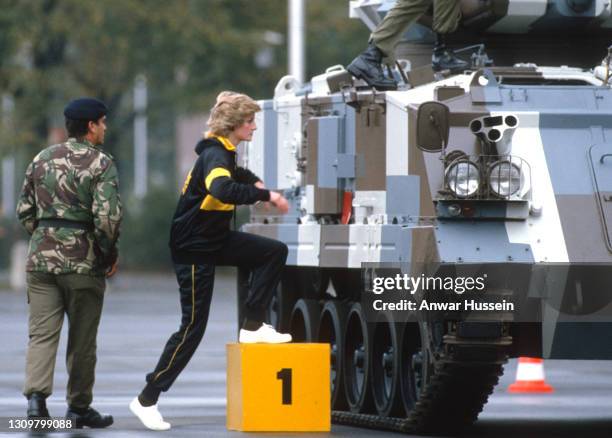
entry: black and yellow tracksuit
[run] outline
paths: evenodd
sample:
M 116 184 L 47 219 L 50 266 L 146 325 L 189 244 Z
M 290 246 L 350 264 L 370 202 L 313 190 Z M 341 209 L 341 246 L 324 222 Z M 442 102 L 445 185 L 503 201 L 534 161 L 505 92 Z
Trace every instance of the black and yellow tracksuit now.
M 185 182 L 172 223 L 170 241 L 170 246 L 180 291 L 182 318 L 179 330 L 170 337 L 154 371 L 147 375 L 147 385 L 143 393 L 147 399 L 156 401 L 160 391 L 166 391 L 189 361 L 205 332 L 213 290 L 215 266 L 240 266 L 251 270 L 251 286 L 249 295 L 245 303 L 245 316 L 251 321 L 264 321 L 266 309 L 278 284 L 287 255 L 287 248 L 285 243 L 255 235 L 231 230 L 230 224 L 236 205 L 267 201 L 270 197 L 270 191 L 253 186 L 260 179 L 248 170 L 236 166 L 236 149 L 226 137 L 210 137 L 199 142 L 196 147 L 197 159 Z

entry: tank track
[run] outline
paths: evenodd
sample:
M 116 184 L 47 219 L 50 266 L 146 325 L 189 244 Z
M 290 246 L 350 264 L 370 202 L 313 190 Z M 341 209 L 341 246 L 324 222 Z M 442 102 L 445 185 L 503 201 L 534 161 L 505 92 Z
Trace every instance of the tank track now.
M 502 368 L 507 359 L 503 347 L 498 344 L 482 345 L 477 346 L 455 344 L 452 352 L 437 360 L 433 369 L 433 373 L 424 393 L 422 393 L 414 408 L 406 418 L 387 418 L 376 415 L 339 411 L 332 411 L 332 423 L 358 427 L 407 433 L 456 432 L 470 425 L 475 421 L 502 374 Z

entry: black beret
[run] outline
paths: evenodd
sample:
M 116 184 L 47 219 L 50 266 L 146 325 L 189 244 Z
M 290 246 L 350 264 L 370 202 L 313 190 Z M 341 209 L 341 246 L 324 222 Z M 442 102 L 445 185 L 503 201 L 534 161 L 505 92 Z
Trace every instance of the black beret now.
M 68 103 L 64 110 L 64 115 L 67 119 L 80 120 L 89 120 L 96 121 L 107 114 L 108 110 L 106 106 L 102 101 L 92 98 L 78 98 Z

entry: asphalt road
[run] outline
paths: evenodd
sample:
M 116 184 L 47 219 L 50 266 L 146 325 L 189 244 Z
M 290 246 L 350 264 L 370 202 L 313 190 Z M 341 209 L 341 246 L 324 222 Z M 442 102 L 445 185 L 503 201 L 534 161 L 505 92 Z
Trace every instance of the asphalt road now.
M 172 437 L 245 436 L 239 433 L 228 432 L 225 427 L 225 344 L 236 340 L 236 319 L 234 270 L 218 271 L 209 327 L 201 346 L 188 366 L 169 393 L 162 395 L 159 406 L 166 419 L 173 424 L 172 430 L 160 433 L 146 430 L 128 410 L 127 405 L 143 386 L 145 373 L 152 368 L 168 336 L 178 327 L 180 318 L 177 287 L 171 273 L 120 275 L 109 284 L 98 340 L 98 365 L 93 407 L 115 415 L 115 424 L 109 429 L 50 433 L 50 437 L 141 437 L 164 436 Z M 598 361 L 549 361 L 545 363 L 548 382 L 555 387 L 555 393 L 544 395 L 510 395 L 505 391 L 514 378 L 517 362 L 511 361 L 506 367 L 506 372 L 476 424 L 465 436 L 486 437 L 612 437 L 612 362 Z M 2 341 L 0 367 L 0 436 L 36 436 L 28 432 L 8 430 L 8 421 L 25 416 L 25 400 L 21 394 L 27 333 L 27 308 L 25 292 L 13 292 L 0 289 L 0 330 Z M 54 394 L 47 401 L 52 416 L 64 416 L 66 375 L 64 361 L 66 334 L 64 330 L 57 360 Z M 392 436 L 396 434 L 333 425 L 331 434 L 272 434 L 278 436 Z M 262 436 L 271 434 L 250 434 L 247 436 Z

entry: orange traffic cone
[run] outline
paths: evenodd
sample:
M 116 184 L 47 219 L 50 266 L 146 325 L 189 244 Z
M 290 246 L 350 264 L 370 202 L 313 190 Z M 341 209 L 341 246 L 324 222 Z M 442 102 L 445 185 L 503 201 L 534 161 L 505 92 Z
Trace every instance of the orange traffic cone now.
M 513 393 L 550 393 L 554 391 L 553 387 L 546 383 L 544 374 L 543 359 L 539 358 L 519 357 L 515 383 L 511 384 L 508 388 L 508 392 Z

